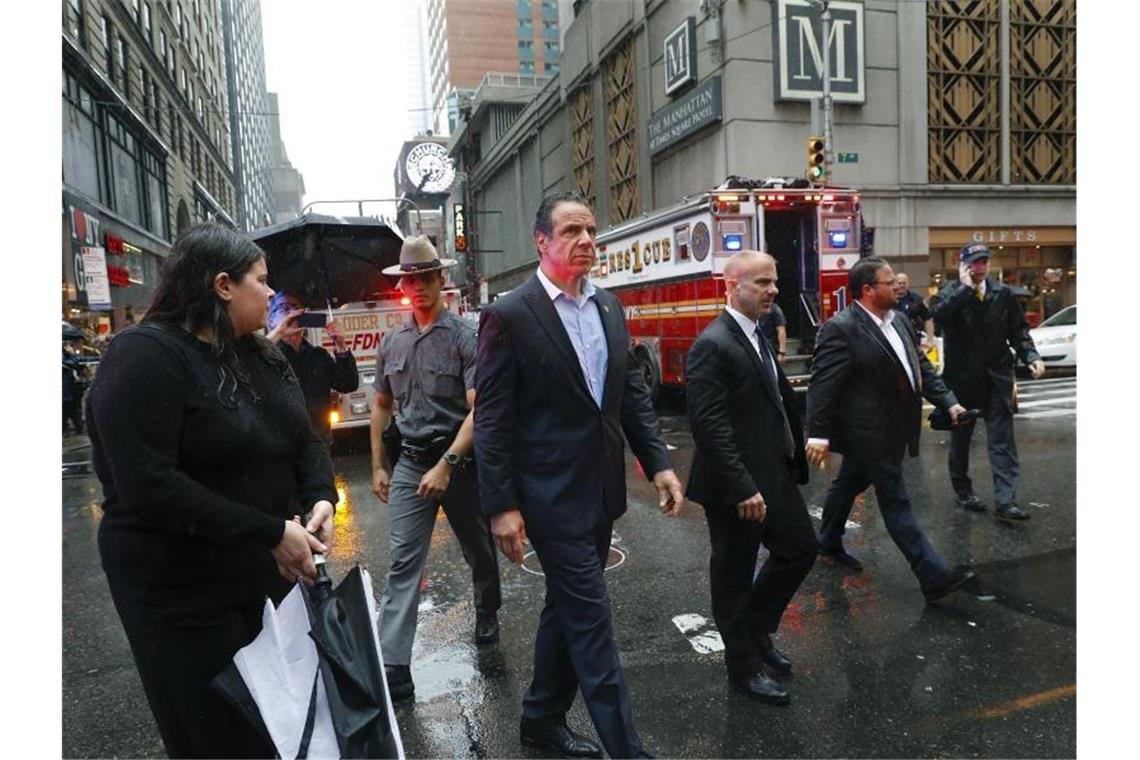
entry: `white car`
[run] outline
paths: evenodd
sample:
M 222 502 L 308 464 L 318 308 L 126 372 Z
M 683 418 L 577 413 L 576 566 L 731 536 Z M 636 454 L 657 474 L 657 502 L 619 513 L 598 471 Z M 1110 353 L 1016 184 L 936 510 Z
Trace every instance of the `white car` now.
M 1077 308 L 1075 304 L 1063 309 L 1041 323 L 1038 327 L 1031 329 L 1029 333 L 1047 368 L 1076 367 L 1077 353 Z

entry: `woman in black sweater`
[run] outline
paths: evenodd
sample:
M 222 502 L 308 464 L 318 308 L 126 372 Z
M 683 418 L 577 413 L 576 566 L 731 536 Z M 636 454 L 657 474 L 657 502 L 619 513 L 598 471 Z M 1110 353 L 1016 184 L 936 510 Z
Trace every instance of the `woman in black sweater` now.
M 210 681 L 259 631 L 266 596 L 278 603 L 298 579 L 310 582 L 316 575 L 311 553 L 326 551 L 336 494 L 327 449 L 312 431 L 299 385 L 280 351 L 253 332 L 264 326 L 271 291 L 263 252 L 248 239 L 219 225 L 205 224 L 188 229 L 175 242 L 144 323 L 121 333 L 107 350 L 89 396 L 87 413 L 94 465 L 106 497 L 98 536 L 102 564 L 150 705 L 169 757 L 269 757 L 274 753 L 210 687 Z

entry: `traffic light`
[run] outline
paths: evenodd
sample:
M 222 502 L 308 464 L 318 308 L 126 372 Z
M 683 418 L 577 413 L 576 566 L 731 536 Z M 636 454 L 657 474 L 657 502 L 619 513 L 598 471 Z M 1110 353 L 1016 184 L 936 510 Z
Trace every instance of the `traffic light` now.
M 825 142 L 822 137 L 814 136 L 807 139 L 807 178 L 812 184 L 823 185 L 826 179 L 825 152 Z

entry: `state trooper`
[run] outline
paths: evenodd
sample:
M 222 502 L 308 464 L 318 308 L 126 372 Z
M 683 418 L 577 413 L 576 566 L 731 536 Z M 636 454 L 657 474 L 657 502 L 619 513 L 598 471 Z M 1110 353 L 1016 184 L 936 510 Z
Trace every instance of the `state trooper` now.
M 405 240 L 398 263 L 383 270 L 384 275 L 399 276 L 399 287 L 410 300 L 414 313 L 404 324 L 384 335 L 378 350 L 370 424 L 373 492 L 390 507 L 390 567 L 379 613 L 379 630 L 388 683 L 393 700 L 415 696 L 410 664 L 420 596 L 420 578 L 425 566 L 437 509 L 441 503 L 472 573 L 476 616 L 475 641 L 480 645 L 493 643 L 500 637 L 497 613 L 501 603 L 501 588 L 495 548 L 487 520 L 480 509 L 473 451 L 473 407 L 475 399 L 476 331 L 444 307 L 441 295 L 445 281 L 444 270 L 458 262 L 440 258 L 430 240 L 422 235 Z M 389 471 L 385 436 L 395 401 L 397 405 L 395 423 L 401 439 L 395 467 Z

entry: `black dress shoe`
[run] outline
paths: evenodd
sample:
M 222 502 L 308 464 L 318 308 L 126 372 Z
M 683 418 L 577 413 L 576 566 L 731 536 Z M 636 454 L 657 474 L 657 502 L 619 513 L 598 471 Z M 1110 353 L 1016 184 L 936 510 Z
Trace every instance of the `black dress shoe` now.
M 778 675 L 790 675 L 792 670 L 792 661 L 775 647 L 768 634 L 762 634 L 756 639 L 763 664 Z
M 861 572 L 863 568 L 862 562 L 849 553 L 841 546 L 832 549 L 820 548 L 819 555 L 824 558 L 837 565 L 855 572 Z
M 923 591 L 924 597 L 928 603 L 936 601 L 959 589 L 966 583 L 975 577 L 973 572 L 968 570 L 959 568 L 951 572 L 945 581 L 934 587 Z
M 598 744 L 570 730 L 564 719 L 530 720 L 524 717 L 520 721 L 520 740 L 522 745 L 553 750 L 565 758 L 602 758 L 602 751 Z
M 787 705 L 790 701 L 789 694 L 780 683 L 761 671 L 747 678 L 740 678 L 730 675 L 729 680 L 736 688 L 744 692 L 750 699 L 774 705 Z
M 486 645 L 498 641 L 500 633 L 499 625 L 496 613 L 477 613 L 475 629 L 475 641 L 477 645 Z
M 399 701 L 414 697 L 414 684 L 410 672 L 410 666 L 404 665 L 391 665 L 385 664 L 385 676 L 392 701 Z
M 1022 510 L 1015 504 L 1008 504 L 1004 505 L 998 505 L 995 512 L 997 518 L 1007 521 L 1022 521 L 1031 519 L 1030 514 Z
M 980 513 L 986 511 L 986 505 L 974 492 L 967 495 L 957 495 L 956 502 L 958 506 L 971 511 Z

